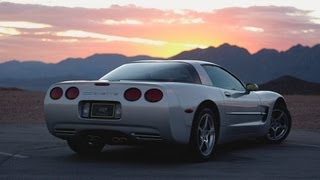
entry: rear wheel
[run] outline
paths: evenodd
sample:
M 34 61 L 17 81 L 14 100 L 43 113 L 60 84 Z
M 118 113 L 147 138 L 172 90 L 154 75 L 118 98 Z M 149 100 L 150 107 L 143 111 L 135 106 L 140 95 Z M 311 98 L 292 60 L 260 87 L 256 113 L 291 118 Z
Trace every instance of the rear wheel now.
M 217 134 L 217 119 L 216 119 L 212 110 L 208 108 L 202 108 L 196 115 L 194 121 L 191 135 L 190 144 L 192 151 L 193 154 L 197 161 L 198 160 L 202 160 L 200 161 L 208 160 L 212 155 L 216 144 Z
M 68 144 L 69 147 L 75 152 L 79 154 L 86 155 L 92 155 L 101 152 L 102 148 L 103 150 L 104 145 L 101 141 L 99 137 L 95 136 L 89 136 L 85 138 L 79 138 L 71 139 L 67 140 Z
M 285 140 L 289 133 L 291 129 L 291 117 L 289 112 L 286 108 L 282 107 L 275 107 L 272 112 L 272 115 L 270 127 L 269 131 L 266 137 L 267 141 L 271 143 L 280 143 Z

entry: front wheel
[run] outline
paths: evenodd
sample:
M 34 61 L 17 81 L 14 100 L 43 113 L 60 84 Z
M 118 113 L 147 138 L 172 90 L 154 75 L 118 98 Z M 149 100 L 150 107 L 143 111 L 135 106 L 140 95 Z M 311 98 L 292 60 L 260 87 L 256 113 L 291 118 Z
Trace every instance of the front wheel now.
M 191 134 L 190 145 L 196 160 L 202 160 L 200 161 L 208 160 L 212 155 L 216 144 L 217 136 L 217 120 L 212 110 L 208 108 L 202 108 L 196 115 L 194 121 Z
M 275 107 L 272 112 L 272 115 L 270 127 L 268 134 L 266 136 L 266 140 L 271 143 L 280 143 L 285 140 L 289 133 L 291 129 L 291 116 L 289 112 L 286 108 L 276 107 Z

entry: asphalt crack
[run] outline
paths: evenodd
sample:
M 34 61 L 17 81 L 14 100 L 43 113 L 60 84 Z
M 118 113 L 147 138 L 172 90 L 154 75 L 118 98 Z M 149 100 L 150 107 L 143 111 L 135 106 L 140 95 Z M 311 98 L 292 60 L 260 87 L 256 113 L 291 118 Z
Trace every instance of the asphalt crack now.
M 4 164 L 8 161 L 13 158 L 18 158 L 25 159 L 30 157 L 22 155 L 21 155 L 19 151 L 18 151 L 14 153 L 12 153 L 0 152 L 0 155 L 2 155 L 6 157 L 6 158 L 3 159 L 5 160 L 0 161 L 0 166 Z

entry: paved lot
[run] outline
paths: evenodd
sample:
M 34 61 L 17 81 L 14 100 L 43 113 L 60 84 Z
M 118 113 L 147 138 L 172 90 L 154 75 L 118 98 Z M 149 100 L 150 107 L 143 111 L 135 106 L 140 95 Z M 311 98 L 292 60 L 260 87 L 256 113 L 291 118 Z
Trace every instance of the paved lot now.
M 118 146 L 119 147 L 106 147 L 101 154 L 91 157 L 81 157 L 75 154 L 69 149 L 64 141 L 55 138 L 50 135 L 44 125 L 0 125 L 0 179 L 111 179 L 214 179 L 293 179 L 320 179 L 320 131 L 314 132 L 299 130 L 293 130 L 286 142 L 280 145 L 269 145 L 260 143 L 253 140 L 249 141 L 240 142 L 219 146 L 214 158 L 211 161 L 203 163 L 193 163 L 187 160 L 186 155 L 180 148 L 150 148 Z

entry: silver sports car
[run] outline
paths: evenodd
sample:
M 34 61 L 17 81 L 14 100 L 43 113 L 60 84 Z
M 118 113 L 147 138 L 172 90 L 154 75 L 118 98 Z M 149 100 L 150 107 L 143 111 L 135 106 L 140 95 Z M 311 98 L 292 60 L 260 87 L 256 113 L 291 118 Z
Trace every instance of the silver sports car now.
M 189 60 L 147 60 L 125 64 L 115 69 L 98 80 L 92 81 L 69 81 L 57 83 L 51 86 L 46 95 L 44 104 L 46 124 L 50 133 L 59 138 L 67 140 L 69 147 L 74 151 L 80 154 L 96 153 L 101 151 L 105 144 L 116 145 L 135 145 L 153 143 L 179 144 L 188 146 L 195 158 L 205 161 L 211 157 L 217 144 L 223 143 L 242 138 L 259 137 L 270 143 L 281 143 L 288 135 L 291 128 L 291 117 L 283 97 L 275 92 L 265 91 L 258 91 L 257 85 L 250 83 L 245 85 L 235 76 L 221 66 L 209 62 Z

